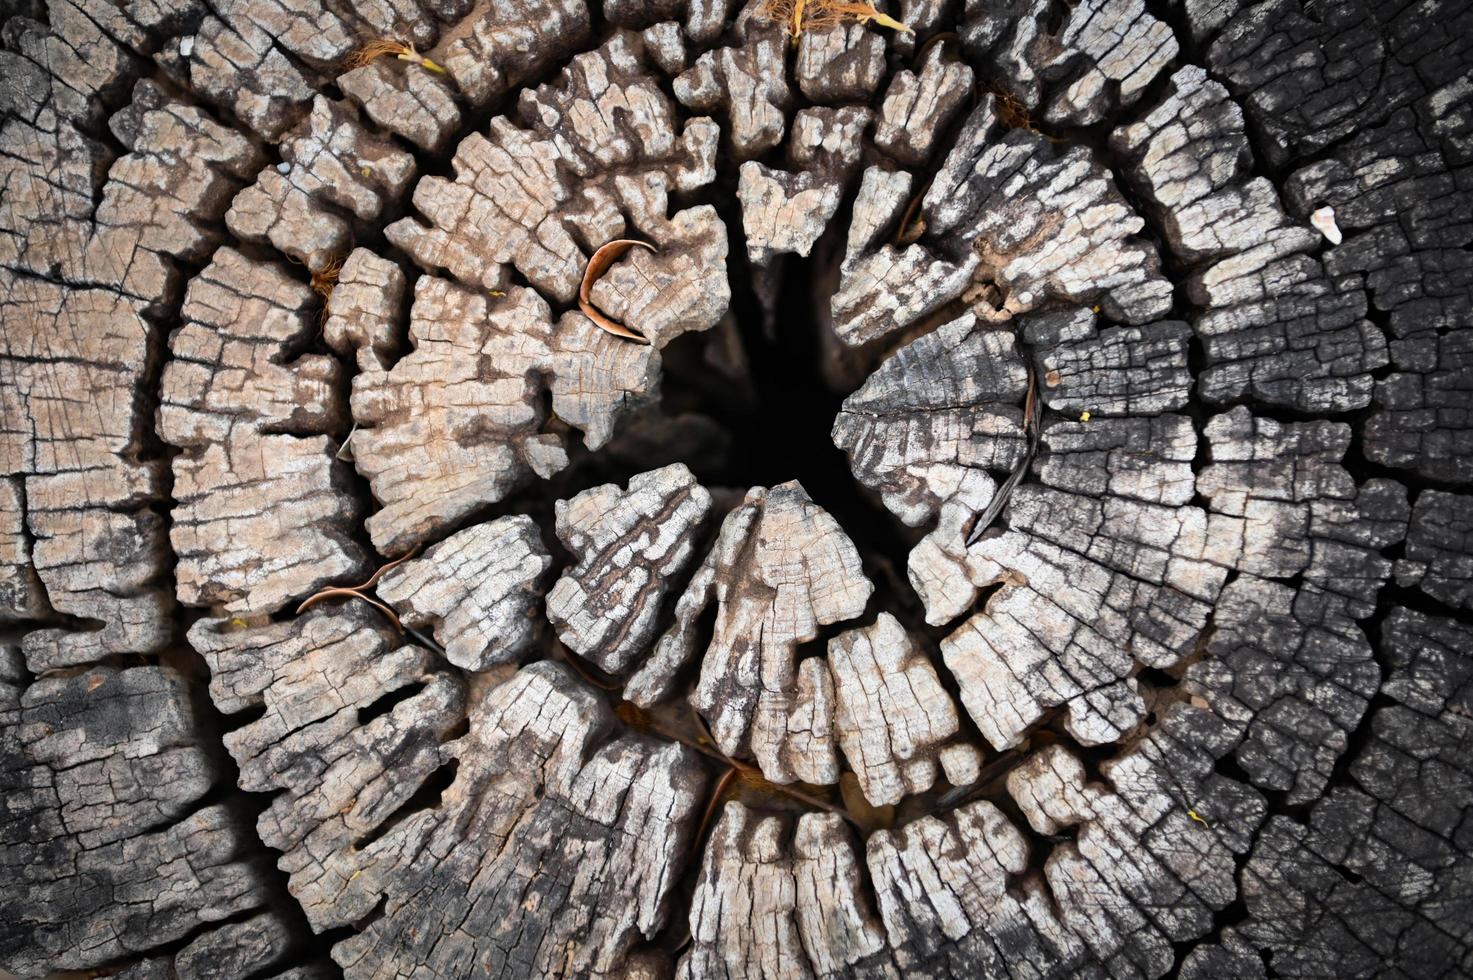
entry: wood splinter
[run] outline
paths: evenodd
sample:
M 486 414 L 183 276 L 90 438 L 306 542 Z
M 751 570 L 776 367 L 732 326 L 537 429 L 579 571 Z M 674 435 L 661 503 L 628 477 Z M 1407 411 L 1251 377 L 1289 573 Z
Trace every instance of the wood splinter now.
M 590 296 L 592 286 L 608 268 L 631 248 L 637 245 L 657 253 L 656 247 L 646 242 L 632 239 L 617 239 L 606 243 L 595 251 L 589 260 L 579 290 L 579 307 L 582 313 L 603 330 L 614 335 L 648 345 L 649 340 L 642 334 L 612 319 L 593 305 Z

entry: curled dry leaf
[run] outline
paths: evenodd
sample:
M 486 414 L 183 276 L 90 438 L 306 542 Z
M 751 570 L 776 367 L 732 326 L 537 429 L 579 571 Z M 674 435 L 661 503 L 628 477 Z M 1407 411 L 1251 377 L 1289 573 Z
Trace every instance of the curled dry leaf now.
M 602 329 L 614 335 L 644 343 L 649 343 L 648 339 L 636 331 L 610 318 L 595 307 L 590 300 L 590 292 L 593 285 L 611 265 L 632 247 L 639 246 L 654 252 L 656 247 L 646 242 L 630 239 L 617 239 L 609 242 L 597 249 L 589 260 L 579 290 L 579 309 L 590 319 Z

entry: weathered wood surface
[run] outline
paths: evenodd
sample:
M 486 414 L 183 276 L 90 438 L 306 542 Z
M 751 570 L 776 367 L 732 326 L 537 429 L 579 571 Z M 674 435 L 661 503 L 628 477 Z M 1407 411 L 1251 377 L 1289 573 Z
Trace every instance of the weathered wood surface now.
M 1473 7 L 1455 0 L 1408 6 L 1365 0 L 887 0 L 875 14 L 821 0 L 315 0 L 27 1 L 4 6 L 0 75 L 0 972 L 96 971 L 128 977 L 1414 977 L 1473 975 Z M 644 243 L 585 276 L 597 249 L 620 238 Z

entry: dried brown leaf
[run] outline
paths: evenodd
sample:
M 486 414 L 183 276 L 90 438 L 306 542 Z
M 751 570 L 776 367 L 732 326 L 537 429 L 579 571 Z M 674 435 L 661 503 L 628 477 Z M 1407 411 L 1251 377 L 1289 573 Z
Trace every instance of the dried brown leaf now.
M 610 266 L 631 248 L 637 246 L 645 248 L 653 252 L 658 251 L 654 246 L 646 242 L 630 239 L 618 239 L 609 242 L 597 249 L 589 260 L 579 289 L 579 309 L 591 320 L 602 329 L 611 334 L 641 343 L 649 343 L 648 339 L 636 331 L 610 318 L 595 307 L 590 298 L 591 288 Z

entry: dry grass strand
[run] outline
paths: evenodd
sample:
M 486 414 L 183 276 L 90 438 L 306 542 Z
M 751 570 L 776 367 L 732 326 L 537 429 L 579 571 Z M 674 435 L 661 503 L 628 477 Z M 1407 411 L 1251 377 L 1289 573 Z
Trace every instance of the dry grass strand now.
M 849 22 L 864 24 L 872 22 L 880 26 L 904 33 L 913 33 L 910 27 L 880 11 L 872 3 L 856 2 L 849 0 L 764 0 L 759 12 L 764 18 L 783 25 L 787 33 L 795 42 L 803 32 L 824 29 Z

